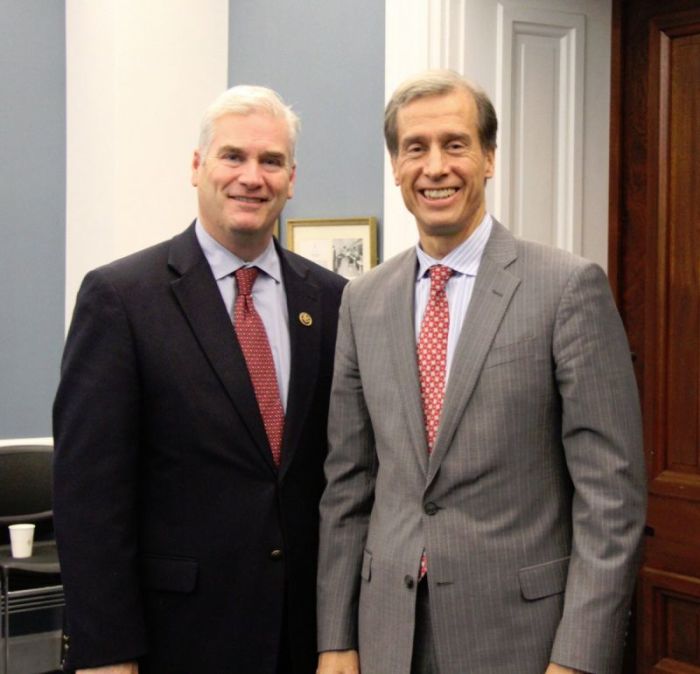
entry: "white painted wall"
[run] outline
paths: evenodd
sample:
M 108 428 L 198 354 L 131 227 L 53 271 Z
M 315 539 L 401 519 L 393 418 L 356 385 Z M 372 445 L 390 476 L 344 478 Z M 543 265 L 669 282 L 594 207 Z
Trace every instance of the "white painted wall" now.
M 493 100 L 500 122 L 496 173 L 487 190 L 488 209 L 518 235 L 568 249 L 607 267 L 611 0 L 386 0 L 386 98 L 405 77 L 425 68 L 452 68 L 482 86 Z M 387 159 L 385 165 L 384 253 L 385 259 L 415 243 L 417 236 L 412 216 L 404 208 Z
M 79 284 L 87 270 L 179 233 L 196 215 L 196 194 L 189 181 L 191 156 L 197 141 L 199 120 L 205 107 L 227 86 L 228 43 L 228 0 L 66 0 L 67 96 L 67 155 L 66 322 L 68 326 Z

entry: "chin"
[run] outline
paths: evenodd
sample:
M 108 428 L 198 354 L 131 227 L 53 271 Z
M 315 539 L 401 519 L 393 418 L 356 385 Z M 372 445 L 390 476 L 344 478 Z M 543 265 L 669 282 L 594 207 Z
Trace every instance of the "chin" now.
M 228 228 L 230 232 L 240 235 L 248 235 L 252 236 L 262 234 L 272 228 L 262 223 L 242 223 L 238 222 L 230 225 Z
M 449 222 L 429 222 L 424 224 L 423 229 L 426 233 L 432 236 L 452 236 L 459 233 L 464 230 L 464 226 L 451 221 Z

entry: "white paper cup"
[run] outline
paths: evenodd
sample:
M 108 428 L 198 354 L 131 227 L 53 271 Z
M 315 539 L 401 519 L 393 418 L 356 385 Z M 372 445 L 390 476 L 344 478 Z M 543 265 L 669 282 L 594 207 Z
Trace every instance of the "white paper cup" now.
M 24 524 L 19 524 L 9 525 L 11 548 L 11 553 L 14 558 L 26 558 L 31 557 L 32 553 L 33 540 L 35 528 L 35 524 L 28 523 Z

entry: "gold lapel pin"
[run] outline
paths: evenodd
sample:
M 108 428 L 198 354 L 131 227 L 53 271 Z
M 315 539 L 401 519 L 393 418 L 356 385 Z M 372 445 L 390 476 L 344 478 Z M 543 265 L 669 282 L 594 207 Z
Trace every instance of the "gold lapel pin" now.
M 311 315 L 306 312 L 301 312 L 298 317 L 301 324 L 306 327 L 310 327 L 312 325 L 313 321 Z

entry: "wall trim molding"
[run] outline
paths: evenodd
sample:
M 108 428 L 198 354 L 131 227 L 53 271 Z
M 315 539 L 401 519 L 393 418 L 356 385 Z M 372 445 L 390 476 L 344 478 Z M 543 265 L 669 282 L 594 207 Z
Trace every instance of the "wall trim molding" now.
M 499 3 L 498 19 L 496 107 L 500 117 L 500 177 L 495 182 L 495 211 L 501 214 L 516 235 L 523 238 L 536 238 L 574 253 L 582 255 L 583 183 L 583 129 L 586 20 L 584 15 L 566 12 L 547 11 Z M 527 196 L 533 192 L 533 185 L 527 185 L 528 176 L 539 172 L 539 184 L 551 184 L 551 190 L 543 190 L 542 198 L 549 198 L 548 208 L 540 209 L 540 218 L 526 218 Z M 535 139 L 531 138 L 532 120 L 543 100 L 553 103 L 552 122 L 547 129 L 546 138 Z M 539 237 L 523 228 L 528 220 L 544 222 L 547 230 Z M 537 162 L 535 149 L 552 149 L 551 162 L 543 161 Z M 551 79 L 547 82 L 546 69 L 538 68 L 537 57 L 552 61 Z M 542 82 L 540 87 L 527 85 L 532 84 Z M 549 214 L 549 218 L 542 217 L 543 212 Z

